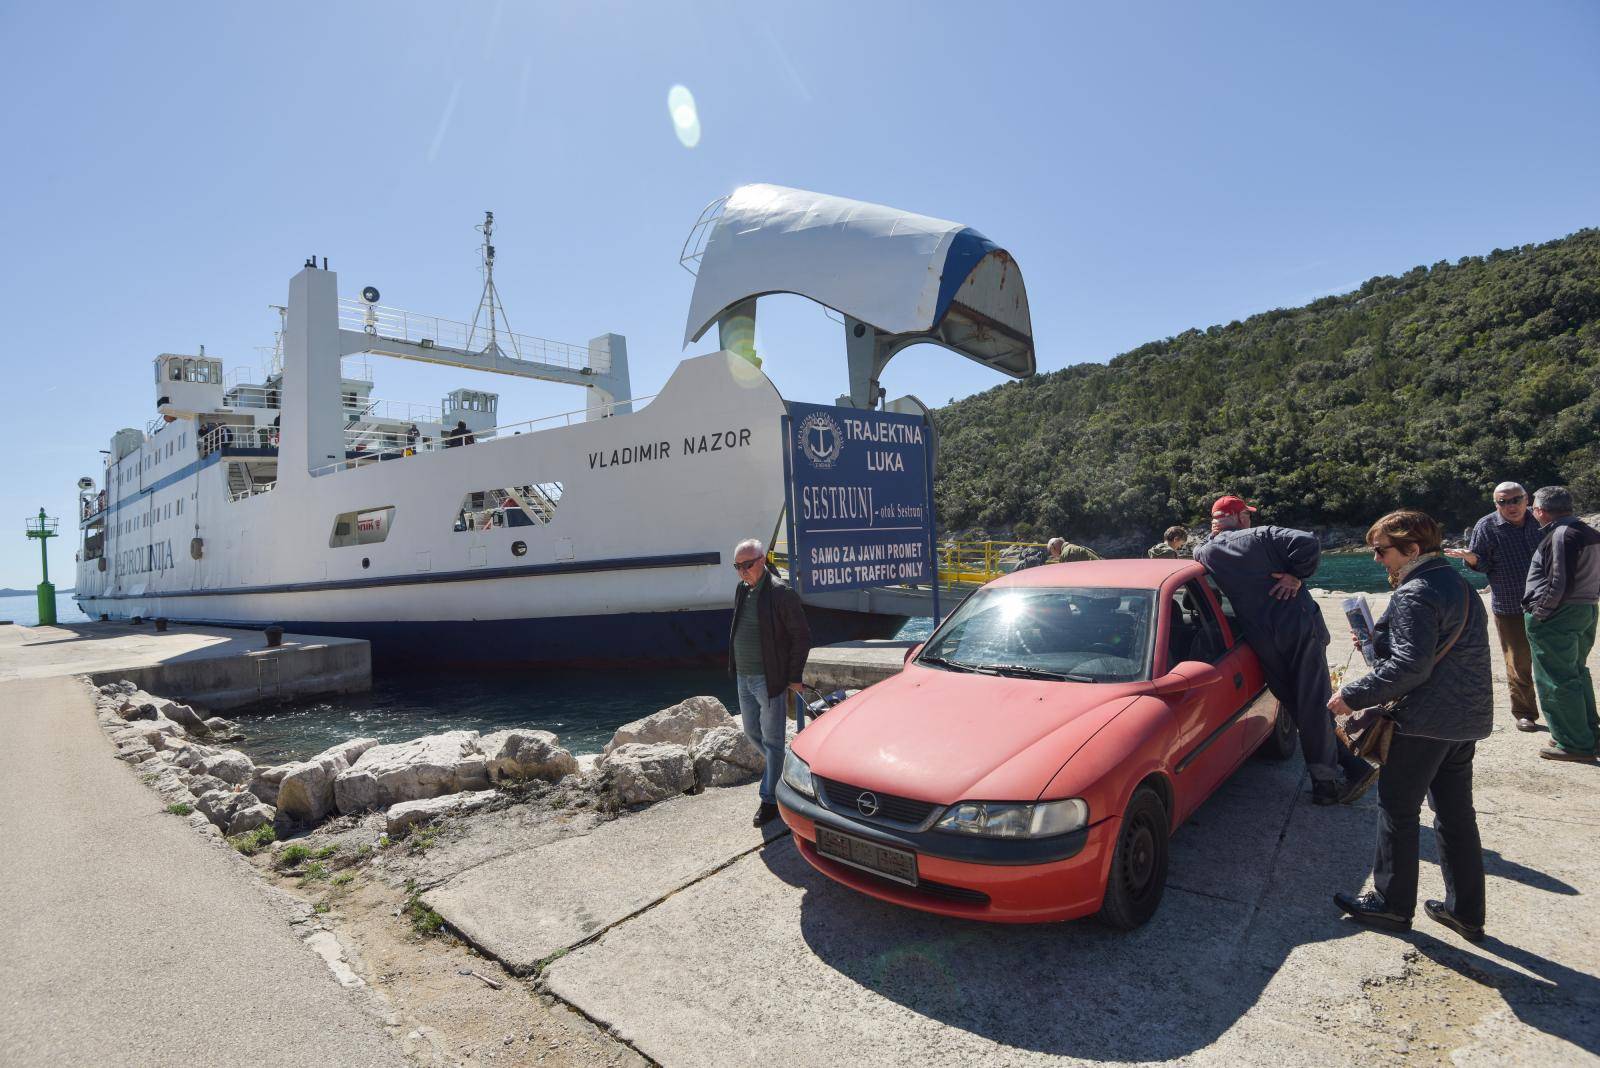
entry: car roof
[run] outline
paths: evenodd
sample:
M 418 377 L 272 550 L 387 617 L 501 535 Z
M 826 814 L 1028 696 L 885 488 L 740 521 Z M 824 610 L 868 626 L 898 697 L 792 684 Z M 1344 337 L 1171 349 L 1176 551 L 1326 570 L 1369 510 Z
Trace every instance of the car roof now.
M 1203 573 L 1204 568 L 1192 559 L 1156 558 L 1133 558 L 1046 564 L 1013 572 L 993 580 L 989 585 L 1009 588 L 1032 587 L 1113 587 L 1143 589 L 1159 589 L 1173 576 L 1182 574 L 1186 577 Z

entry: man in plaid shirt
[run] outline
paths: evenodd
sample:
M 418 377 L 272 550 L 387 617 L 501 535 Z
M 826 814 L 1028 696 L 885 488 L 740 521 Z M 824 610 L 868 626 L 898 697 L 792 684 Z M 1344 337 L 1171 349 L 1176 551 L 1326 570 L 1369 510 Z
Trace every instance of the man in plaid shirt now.
M 1534 552 L 1542 538 L 1538 522 L 1529 512 L 1527 492 L 1519 483 L 1502 481 L 1493 491 L 1495 511 L 1479 520 L 1473 528 L 1467 549 L 1448 549 L 1446 553 L 1489 577 L 1492 616 L 1506 665 L 1513 714 L 1518 730 L 1536 731 L 1539 715 L 1532 675 L 1532 659 L 1522 609 L 1527 574 Z

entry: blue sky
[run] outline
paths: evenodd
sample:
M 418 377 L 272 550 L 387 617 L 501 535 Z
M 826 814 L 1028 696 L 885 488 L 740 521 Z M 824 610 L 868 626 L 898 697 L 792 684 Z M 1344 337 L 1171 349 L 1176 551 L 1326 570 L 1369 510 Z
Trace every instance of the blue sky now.
M 390 305 L 470 319 L 479 292 L 474 224 L 496 211 L 499 286 L 516 330 L 579 343 L 608 330 L 627 335 L 636 393 L 654 393 L 677 363 L 691 281 L 675 259 L 701 206 L 746 181 L 770 181 L 886 203 L 974 226 L 1015 253 L 1028 283 L 1041 371 L 1110 357 L 1144 341 L 1353 288 L 1369 276 L 1559 236 L 1600 222 L 1600 6 L 1590 3 L 1468 4 L 670 3 L 334 3 L 99 5 L 15 1 L 1 6 L 0 288 L 8 417 L 0 427 L 0 586 L 37 582 L 37 549 L 22 537 L 22 518 L 42 505 L 72 525 L 75 478 L 93 473 L 112 430 L 153 416 L 152 357 L 203 345 L 232 364 L 258 362 L 291 275 L 309 254 L 327 255 L 347 294 L 376 283 Z M 763 306 L 761 344 L 770 375 L 794 399 L 829 401 L 845 387 L 840 328 L 796 297 Z M 936 404 L 998 384 L 983 368 L 925 346 L 897 358 L 884 384 Z M 379 396 L 427 403 L 477 375 L 375 360 Z M 572 389 L 501 382 L 502 418 L 525 418 L 582 406 Z M 693 150 L 675 139 L 665 99 L 676 82 L 693 90 L 704 134 Z M 53 551 L 57 577 L 70 585 L 72 537 Z

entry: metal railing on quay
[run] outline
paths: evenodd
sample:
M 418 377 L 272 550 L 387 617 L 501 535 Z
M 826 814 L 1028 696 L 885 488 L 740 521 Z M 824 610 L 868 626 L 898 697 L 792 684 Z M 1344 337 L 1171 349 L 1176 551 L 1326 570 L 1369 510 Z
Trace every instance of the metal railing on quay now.
M 275 489 L 276 480 L 271 482 L 259 483 L 252 483 L 250 487 L 246 489 L 230 493 L 230 501 L 235 502 L 243 500 L 253 496 L 265 494 Z
M 338 302 L 340 327 L 384 338 L 416 344 L 430 344 L 461 351 L 480 352 L 488 343 L 487 330 L 480 326 L 476 330 L 469 324 L 382 305 L 369 305 L 356 299 L 340 297 Z M 609 354 L 602 351 L 593 358 L 588 347 L 502 330 L 497 332 L 497 343 L 504 357 L 565 368 L 575 371 L 587 368 L 599 373 L 610 372 Z

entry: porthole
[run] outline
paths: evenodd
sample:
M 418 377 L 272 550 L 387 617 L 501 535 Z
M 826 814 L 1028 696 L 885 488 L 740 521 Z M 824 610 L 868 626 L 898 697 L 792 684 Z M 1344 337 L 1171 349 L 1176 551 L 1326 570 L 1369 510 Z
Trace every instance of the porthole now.
M 511 550 L 513 555 L 517 557 L 522 557 L 526 555 L 527 551 L 527 547 L 525 542 L 520 540 L 512 543 Z
M 368 569 L 370 566 L 370 559 L 365 557 L 361 560 L 361 565 L 363 569 Z

